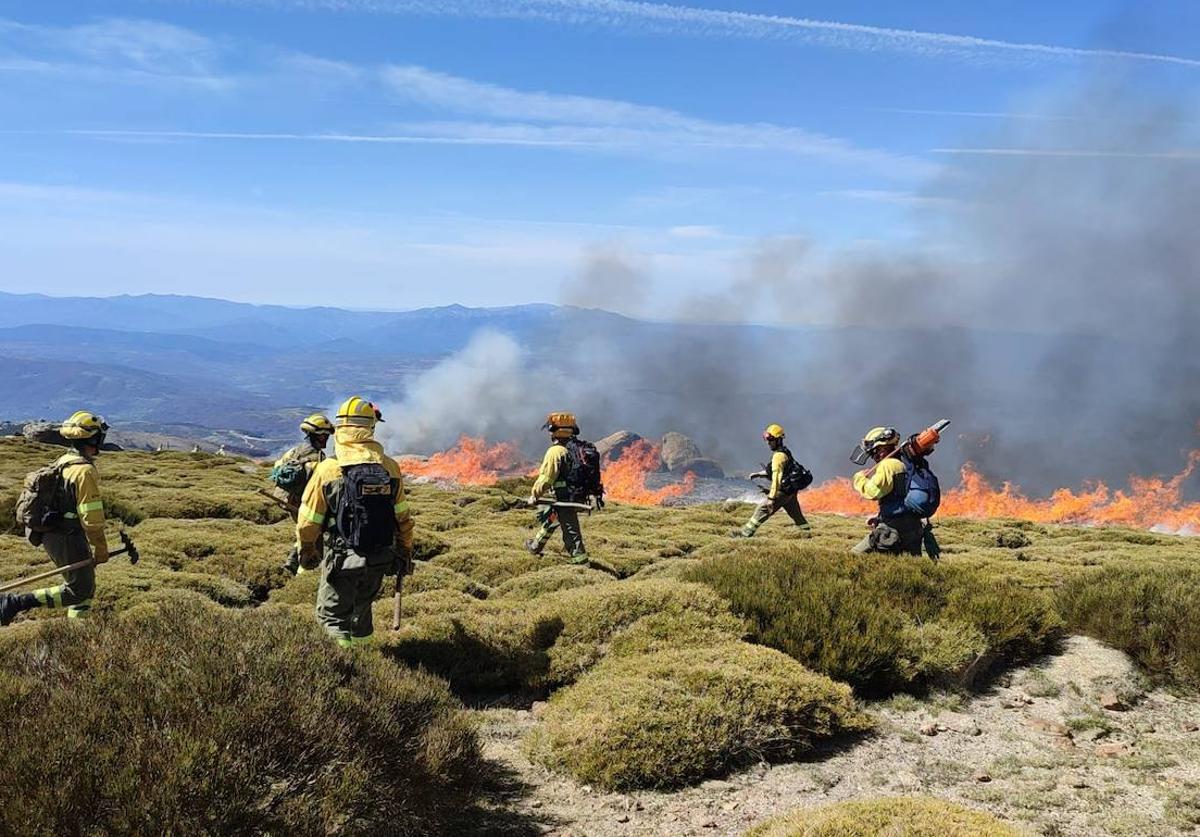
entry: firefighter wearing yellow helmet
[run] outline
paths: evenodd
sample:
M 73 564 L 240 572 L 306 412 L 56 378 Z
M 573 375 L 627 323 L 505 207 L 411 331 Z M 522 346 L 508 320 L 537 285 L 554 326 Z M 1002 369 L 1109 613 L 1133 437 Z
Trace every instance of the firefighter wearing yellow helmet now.
M 759 527 L 780 510 L 785 511 L 796 526 L 803 530 L 810 530 L 811 526 L 805 517 L 798 500 L 798 493 L 812 482 L 811 474 L 796 460 L 784 443 L 785 431 L 779 424 L 772 423 L 764 430 L 762 437 L 772 453 L 771 461 L 765 469 L 750 475 L 750 479 L 763 478 L 770 480 L 769 488 L 764 489 L 766 495 L 745 525 L 732 533 L 732 537 L 745 538 L 753 537 Z
M 412 572 L 413 525 L 398 463 L 386 455 L 374 435 L 376 424 L 384 419 L 375 405 L 355 395 L 342 404 L 335 418 L 335 457 L 322 460 L 316 467 L 302 494 L 296 529 L 300 563 L 306 569 L 321 568 L 316 607 L 317 619 L 340 646 L 349 647 L 370 641 L 373 634 L 372 606 L 387 575 Z
M 275 461 L 270 478 L 273 484 L 272 494 L 287 505 L 293 521 L 296 519 L 304 489 L 317 465 L 325 459 L 328 442 L 335 429 L 332 423 L 324 414 L 312 414 L 302 421 L 299 428 L 305 437 L 303 441 L 288 450 Z M 294 574 L 301 572 L 297 548 L 293 546 L 284 564 L 285 569 Z
M 39 607 L 66 608 L 68 618 L 82 618 L 90 612 L 95 588 L 95 565 L 105 563 L 109 556 L 105 535 L 105 516 L 98 475 L 94 461 L 103 446 L 108 426 L 101 417 L 86 410 L 71 415 L 60 427 L 60 432 L 74 450 L 58 458 L 51 467 L 57 474 L 60 496 L 48 532 L 26 531 L 30 542 L 43 547 L 57 566 L 62 567 L 92 558 L 94 564 L 66 573 L 61 584 L 21 594 L 0 594 L 0 624 L 7 625 L 20 612 Z
M 531 554 L 540 555 L 555 531 L 561 527 L 564 546 L 572 564 L 587 564 L 588 558 L 583 540 L 578 508 L 560 504 L 585 504 L 594 499 L 598 506 L 603 506 L 603 487 L 600 481 L 599 456 L 594 446 L 579 439 L 579 428 L 575 415 L 568 412 L 549 413 L 542 429 L 550 432 L 551 444 L 544 455 L 537 480 L 532 488 L 529 504 L 540 506 L 536 519 L 539 528 L 534 536 L 525 542 L 525 547 Z
M 895 454 L 903 441 L 896 428 L 880 426 L 868 431 L 850 458 L 860 465 L 872 459 L 875 464 L 854 474 L 852 481 L 854 488 L 865 498 L 879 503 L 879 513 L 868 522 L 871 531 L 851 551 L 857 554 L 873 552 L 921 554 L 925 525 L 921 516 L 905 507 L 904 502 L 908 492 L 908 472 L 911 465 L 909 456 Z

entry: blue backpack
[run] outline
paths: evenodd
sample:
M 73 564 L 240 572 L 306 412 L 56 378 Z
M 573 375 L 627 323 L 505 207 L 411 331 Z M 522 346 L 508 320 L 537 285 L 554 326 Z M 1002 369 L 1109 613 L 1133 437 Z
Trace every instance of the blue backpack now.
M 881 505 L 881 514 L 885 517 L 892 517 L 904 514 L 912 514 L 922 518 L 932 517 L 937 511 L 940 505 L 941 496 L 939 480 L 929 467 L 926 459 L 914 460 L 902 454 L 901 459 L 905 466 L 905 480 L 903 486 L 898 486 Z

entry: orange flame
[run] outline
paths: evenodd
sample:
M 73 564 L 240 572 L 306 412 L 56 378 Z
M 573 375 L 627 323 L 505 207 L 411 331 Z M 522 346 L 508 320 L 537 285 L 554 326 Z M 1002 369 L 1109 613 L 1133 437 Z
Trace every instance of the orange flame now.
M 504 478 L 524 475 L 525 468 L 517 446 L 512 443 L 499 443 L 491 446 L 483 439 L 461 436 L 455 446 L 445 451 L 434 454 L 424 461 L 413 457 L 403 457 L 401 461 L 402 470 L 406 476 L 419 476 L 454 482 L 461 485 L 485 486 L 492 485 Z
M 616 459 L 606 459 L 603 472 L 606 497 L 615 501 L 639 505 L 662 505 L 666 500 L 690 494 L 695 487 L 696 476 L 688 471 L 682 481 L 655 490 L 646 486 L 648 475 L 659 470 L 661 462 L 661 446 L 640 439 L 625 448 Z
M 989 484 L 970 463 L 962 467 L 959 486 L 944 492 L 939 516 L 972 518 L 1009 517 L 1044 523 L 1087 525 L 1115 525 L 1136 528 L 1158 529 L 1187 534 L 1200 534 L 1200 502 L 1186 502 L 1182 496 L 1182 486 L 1200 464 L 1200 451 L 1192 451 L 1184 470 L 1170 479 L 1132 476 L 1128 490 L 1112 490 L 1103 483 L 1087 484 L 1078 490 L 1061 488 L 1046 498 L 1028 498 L 1017 485 L 1006 482 L 998 489 Z M 813 511 L 847 514 L 872 514 L 877 507 L 856 493 L 847 479 L 835 479 L 815 487 L 801 495 L 805 508 Z

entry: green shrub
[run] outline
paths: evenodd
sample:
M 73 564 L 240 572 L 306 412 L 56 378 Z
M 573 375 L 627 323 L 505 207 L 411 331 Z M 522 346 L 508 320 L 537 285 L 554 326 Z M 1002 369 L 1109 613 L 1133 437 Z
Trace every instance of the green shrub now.
M 797 811 L 765 822 L 747 832 L 746 837 L 879 837 L 884 834 L 899 837 L 1018 837 L 1021 832 L 986 812 L 976 811 L 954 803 L 927 797 L 899 797 L 837 803 Z
M 465 594 L 442 590 L 407 596 L 403 629 L 381 640 L 388 654 L 446 677 L 456 689 L 465 692 L 492 691 L 511 689 L 542 691 L 572 682 L 620 643 L 622 635 L 649 617 L 658 620 L 694 615 L 691 627 L 705 626 L 710 635 L 737 636 L 741 625 L 729 615 L 727 604 L 705 586 L 669 581 L 625 581 L 591 585 L 547 594 L 530 601 L 502 598 L 479 601 Z M 388 601 L 377 602 L 376 620 L 390 619 Z M 649 645 L 657 642 L 649 624 L 639 640 Z
M 755 640 L 789 654 L 808 667 L 850 684 L 864 694 L 885 694 L 935 681 L 955 681 L 981 652 L 1011 663 L 1043 652 L 1058 635 L 1059 623 L 1048 596 L 1011 582 L 999 582 L 967 567 L 943 567 L 929 562 L 882 556 L 849 556 L 821 547 L 802 547 L 790 553 L 763 551 L 756 557 L 734 556 L 707 560 L 687 577 L 709 584 L 732 603 L 734 612 L 748 618 Z M 955 625 L 970 629 L 956 637 Z
M 604 583 L 613 582 L 613 577 L 606 573 L 586 567 L 567 565 L 555 565 L 526 573 L 501 583 L 495 590 L 495 596 L 508 599 L 526 601 L 532 600 L 549 593 Z
M 395 667 L 377 655 L 345 653 L 329 642 L 312 621 L 275 607 L 240 613 L 194 605 L 136 610 L 83 625 L 57 621 L 28 626 L 0 637 L 0 722 L 7 736 L 0 754 L 0 806 L 6 822 L 29 834 L 160 833 L 180 834 L 243 833 L 347 834 L 356 833 L 440 833 L 469 800 L 480 758 L 476 734 L 456 703 L 436 679 Z
M 1200 686 L 1200 568 L 1153 565 L 1145 566 L 1120 566 L 1097 569 L 1068 581 L 1058 593 L 1058 607 L 1071 630 L 1091 636 L 1125 652 L 1153 678 L 1174 681 L 1194 687 Z
M 554 695 L 527 745 L 532 758 L 546 767 L 571 774 L 576 780 L 608 789 L 671 788 L 690 784 L 752 762 L 795 758 L 823 738 L 866 730 L 870 723 L 856 708 L 848 688 L 809 671 L 779 652 L 738 642 L 729 642 L 710 648 L 677 649 L 626 657 L 611 657 L 572 686 Z

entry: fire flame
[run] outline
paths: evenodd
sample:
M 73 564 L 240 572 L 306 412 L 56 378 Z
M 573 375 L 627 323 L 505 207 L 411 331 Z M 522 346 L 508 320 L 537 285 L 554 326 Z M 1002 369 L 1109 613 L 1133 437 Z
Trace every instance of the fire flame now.
M 405 456 L 400 464 L 405 475 L 450 481 L 461 485 L 490 486 L 505 478 L 525 475 L 525 468 L 517 446 L 512 443 L 499 443 L 491 446 L 483 439 L 462 436 L 454 447 L 432 455 L 425 460 Z
M 424 460 L 414 457 L 403 457 L 401 463 L 404 474 L 410 477 L 422 477 L 473 486 L 490 486 L 505 478 L 536 475 L 536 467 L 530 475 L 528 463 L 523 460 L 516 444 L 510 442 L 491 444 L 482 439 L 462 436 L 454 447 L 432 455 Z M 656 489 L 647 487 L 647 477 L 660 469 L 661 447 L 642 440 L 627 447 L 617 458 L 604 460 L 603 470 L 606 498 L 618 502 L 640 505 L 659 505 L 670 499 L 688 495 L 693 491 L 696 477 L 690 472 L 679 482 Z
M 669 499 L 689 495 L 694 489 L 696 478 L 693 473 L 687 471 L 682 481 L 655 490 L 646 486 L 648 475 L 659 470 L 661 462 L 661 447 L 644 440 L 639 440 L 626 447 L 616 459 L 606 459 L 603 470 L 603 479 L 607 498 L 619 502 L 640 505 L 660 505 Z
M 1184 534 L 1200 534 L 1200 502 L 1186 502 L 1182 496 L 1182 486 L 1200 464 L 1200 451 L 1192 451 L 1184 470 L 1169 479 L 1132 476 L 1128 490 L 1113 490 L 1103 483 L 1088 484 L 1077 490 L 1062 487 L 1046 498 L 1028 498 L 1017 485 L 1006 482 L 998 489 L 988 483 L 970 463 L 962 467 L 959 486 L 944 492 L 939 515 L 949 517 L 981 518 L 1000 517 L 1018 518 L 1040 523 L 1087 525 L 1112 525 L 1160 530 Z M 815 512 L 871 515 L 876 507 L 853 490 L 848 479 L 834 479 L 808 490 L 802 496 L 804 507 Z

